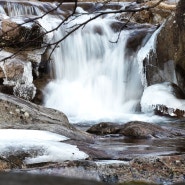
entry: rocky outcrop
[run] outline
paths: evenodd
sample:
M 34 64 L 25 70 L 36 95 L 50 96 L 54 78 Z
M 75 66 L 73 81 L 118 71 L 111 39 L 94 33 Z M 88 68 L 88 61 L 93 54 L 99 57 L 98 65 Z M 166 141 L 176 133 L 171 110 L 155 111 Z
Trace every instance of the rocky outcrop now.
M 68 137 L 72 139 L 81 140 L 92 141 L 93 137 L 86 133 L 78 130 L 74 127 L 70 125 L 67 118 L 62 112 L 36 105 L 28 101 L 15 97 L 7 95 L 0 93 L 0 129 L 10 128 L 15 129 L 28 129 L 41 130 L 45 130 L 57 133 Z
M 121 16 L 122 20 L 124 18 L 131 20 L 130 21 L 143 24 L 144 23 L 156 24 L 160 24 L 164 22 L 172 13 L 173 12 L 174 12 L 176 8 L 176 4 L 169 4 L 169 3 L 165 1 L 166 2 L 161 2 L 158 6 L 151 8 L 150 8 L 146 10 L 135 12 L 134 14 L 132 13 L 123 13 Z M 141 3 L 139 5 L 139 7 L 151 7 L 156 5 L 158 1 L 154 0 L 150 1 L 152 0 L 146 1 L 138 0 L 137 3 Z
M 176 12 L 171 15 L 162 26 L 161 29 L 156 38 L 156 48 L 154 52 L 153 50 L 150 54 L 149 61 L 147 58 L 144 63 L 146 69 L 146 73 L 148 84 L 149 85 L 150 85 L 161 82 L 168 81 L 174 82 L 178 84 L 183 90 L 184 92 L 185 80 L 184 76 L 185 72 L 184 52 L 185 50 L 185 26 L 184 22 L 185 4 L 183 0 L 180 0 L 177 6 Z M 175 71 L 175 73 L 172 72 Z
M 45 39 L 45 32 L 37 20 L 33 20 L 30 18 L 17 17 L 11 18 L 7 16 L 1 18 L 0 43 L 0 47 L 4 49 L 1 51 L 0 72 L 0 82 L 1 80 L 0 88 L 4 93 L 13 94 L 21 98 L 28 100 L 32 100 L 40 89 L 37 90 L 35 85 L 33 83 L 33 79 L 39 77 L 39 66 L 42 60 L 42 54 L 44 54 L 45 48 L 41 48 Z
M 43 44 L 44 38 L 44 30 L 37 21 L 32 21 L 31 18 L 20 18 L 19 17 L 15 18 L 3 19 L 1 21 L 1 26 L 2 26 L 1 30 L 0 45 L 2 47 L 24 48 L 33 47 L 39 47 Z

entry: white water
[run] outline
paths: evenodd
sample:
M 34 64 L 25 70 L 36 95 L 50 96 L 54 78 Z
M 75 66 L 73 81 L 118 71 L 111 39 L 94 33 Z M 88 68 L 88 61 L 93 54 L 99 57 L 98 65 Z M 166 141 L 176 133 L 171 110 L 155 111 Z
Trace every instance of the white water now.
M 118 43 L 112 43 L 109 41 L 116 41 L 118 34 L 113 32 L 110 26 L 112 19 L 102 19 L 100 18 L 90 23 L 83 28 L 83 30 L 79 30 L 66 39 L 54 53 L 55 74 L 56 80 L 49 83 L 46 89 L 45 106 L 58 109 L 62 111 L 67 115 L 71 122 L 78 122 L 104 120 L 119 120 L 124 118 L 126 113 L 134 113 L 142 93 L 142 88 L 140 75 L 138 69 L 138 61 L 132 56 L 126 56 L 126 49 L 125 45 L 127 41 L 128 36 L 131 32 L 125 31 L 121 33 Z M 65 34 L 61 31 L 56 34 L 56 40 L 62 37 Z M 87 17 L 80 17 L 80 21 L 75 19 L 76 23 L 84 21 Z
M 149 115 L 151 116 L 135 113 L 137 112 L 144 87 L 147 86 L 145 76 L 143 70 L 143 59 L 149 54 L 150 50 L 154 50 L 155 38 L 159 31 L 156 31 L 146 44 L 142 47 L 138 53 L 128 53 L 126 46 L 128 38 L 132 31 L 122 31 L 117 43 L 113 43 L 110 41 L 116 41 L 118 37 L 118 33 L 115 33 L 111 28 L 111 23 L 115 21 L 115 17 L 109 15 L 107 18 L 99 18 L 91 22 L 82 29 L 80 29 L 63 41 L 53 54 L 54 64 L 55 80 L 49 83 L 45 89 L 45 106 L 48 107 L 60 110 L 66 114 L 71 123 L 89 123 L 103 121 L 113 121 L 122 122 L 134 120 L 139 120 L 150 121 L 158 119 L 158 117 Z M 85 15 L 77 18 L 73 21 L 69 21 L 68 27 L 78 24 L 90 18 L 89 16 Z M 65 35 L 65 30 L 69 31 L 71 29 L 65 28 L 55 33 L 55 40 L 58 40 Z

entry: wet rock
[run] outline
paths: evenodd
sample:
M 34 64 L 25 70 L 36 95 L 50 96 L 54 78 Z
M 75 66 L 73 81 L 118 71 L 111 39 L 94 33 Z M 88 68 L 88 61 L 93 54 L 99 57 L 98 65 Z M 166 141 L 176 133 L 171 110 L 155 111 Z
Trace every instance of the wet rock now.
M 44 101 L 44 95 L 42 90 L 37 86 L 35 97 L 33 98 L 32 102 L 38 105 L 43 105 Z
M 171 134 L 165 129 L 157 125 L 151 123 L 135 121 L 133 121 L 125 124 L 123 129 L 120 130 L 119 133 L 124 135 L 125 136 L 129 137 L 145 139 L 150 138 L 160 138 L 173 136 L 172 132 Z
M 1 180 L 1 184 L 4 185 L 12 184 L 17 185 L 25 185 L 25 181 L 27 185 L 35 185 L 46 184 L 50 184 L 61 185 L 61 181 L 63 185 L 75 185 L 73 184 L 80 185 L 101 185 L 104 183 L 96 182 L 98 181 L 78 179 L 61 177 L 44 175 L 27 174 L 23 173 L 1 173 L 0 176 Z
M 116 134 L 123 135 L 127 137 L 135 138 L 140 139 L 159 138 L 166 138 L 170 137 L 181 136 L 185 135 L 185 133 L 184 133 L 179 130 L 174 130 L 174 131 L 167 128 L 164 128 L 158 125 L 146 122 L 134 121 L 133 121 L 121 125 L 113 123 L 100 123 L 96 125 L 93 126 L 86 131 L 93 134 L 101 135 L 114 134 Z
M 91 127 L 87 130 L 87 132 L 98 135 L 114 134 L 117 134 L 120 130 L 120 125 L 115 123 L 107 122 L 101 122 L 103 123 L 96 124 Z
M 13 93 L 13 87 L 11 86 L 0 85 L 0 92 L 6 94 L 12 95 Z
M 155 27 L 152 28 L 151 26 L 151 29 L 144 29 L 146 28 L 137 29 L 131 34 L 130 35 L 127 41 L 127 48 L 129 51 L 130 53 L 130 51 L 135 52 L 145 44 L 145 43 L 150 37 L 155 30 Z

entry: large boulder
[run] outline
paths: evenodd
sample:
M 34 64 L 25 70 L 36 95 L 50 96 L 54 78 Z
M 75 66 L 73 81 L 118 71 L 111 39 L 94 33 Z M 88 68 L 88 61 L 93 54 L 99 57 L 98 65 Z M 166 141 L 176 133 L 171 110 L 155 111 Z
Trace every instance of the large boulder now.
M 170 17 L 168 18 L 164 24 L 160 29 L 158 34 L 156 37 L 156 49 L 150 52 L 150 57 L 145 59 L 144 64 L 145 66 L 146 78 L 149 86 L 150 85 L 157 83 L 166 81 L 170 81 L 176 83 L 184 90 L 185 82 L 184 73 L 185 75 L 185 59 L 184 55 L 185 47 L 185 16 L 184 18 L 185 10 L 185 1 L 181 0 L 180 0 L 177 6 L 176 12 Z
M 10 46 L 14 48 L 23 47 L 38 47 L 42 45 L 43 44 L 44 36 L 44 31 L 43 29 L 37 21 L 32 21 L 31 19 L 20 17 L 22 18 L 16 17 L 15 18 L 3 19 L 1 22 L 1 44 L 0 42 L 1 47 L 10 47 Z
M 4 89 L 5 93 L 6 92 L 5 87 L 7 87 L 7 92 L 10 92 L 13 94 L 19 97 L 29 100 L 31 100 L 35 97 L 36 89 L 35 85 L 33 83 L 32 66 L 31 62 L 27 61 L 24 61 L 20 56 L 18 57 L 10 58 L 5 61 L 1 61 L 0 64 L 0 72 L 1 86 L 5 86 Z M 1 51 L 1 58 L 3 58 L 5 56 L 10 56 L 13 54 L 12 53 Z M 10 91 L 10 86 L 13 89 Z
M 68 137 L 72 139 L 79 140 L 84 140 L 88 141 L 92 140 L 93 137 L 86 133 L 81 131 L 77 130 L 74 126 L 70 125 L 66 115 L 59 111 L 58 111 L 34 104 L 28 101 L 12 96 L 7 95 L 0 93 L 0 129 L 5 129 L 9 128 L 16 129 L 28 129 L 41 130 L 45 130 L 57 133 Z

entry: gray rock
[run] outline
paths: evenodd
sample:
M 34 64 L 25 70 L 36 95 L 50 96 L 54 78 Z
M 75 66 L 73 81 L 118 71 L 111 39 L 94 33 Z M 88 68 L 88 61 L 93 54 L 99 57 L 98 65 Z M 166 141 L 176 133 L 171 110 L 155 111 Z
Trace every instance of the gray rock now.
M 46 108 L 42 106 L 36 105 L 30 102 L 13 96 L 7 95 L 0 93 L 0 129 L 6 128 L 19 129 L 26 129 L 45 130 L 57 133 L 76 140 L 84 140 L 87 142 L 92 142 L 94 137 L 85 132 L 79 130 L 74 127 L 75 126 L 70 125 L 66 115 L 59 111 L 52 109 Z

